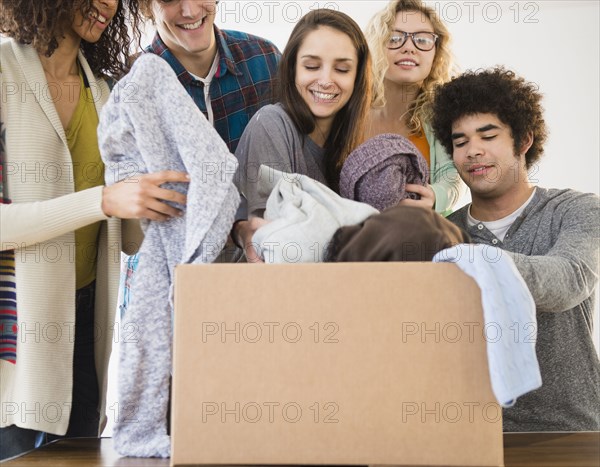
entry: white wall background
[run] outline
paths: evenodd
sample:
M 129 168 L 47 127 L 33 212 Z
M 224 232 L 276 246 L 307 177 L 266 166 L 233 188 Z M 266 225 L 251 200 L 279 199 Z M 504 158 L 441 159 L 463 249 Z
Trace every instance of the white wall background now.
M 599 139 L 600 123 L 600 3 L 596 0 L 572 1 L 548 0 L 526 1 L 426 1 L 444 20 L 453 35 L 453 50 L 461 69 L 480 68 L 502 64 L 528 79 L 537 83 L 545 96 L 546 118 L 550 133 L 544 157 L 531 174 L 532 181 L 544 187 L 570 187 L 581 191 L 599 193 L 600 189 Z M 295 23 L 302 15 L 316 8 L 333 8 L 349 13 L 364 29 L 371 15 L 386 5 L 386 1 L 353 0 L 321 1 L 243 1 L 223 0 L 219 6 L 215 24 L 224 29 L 236 29 L 269 38 L 282 50 Z M 112 358 L 109 388 L 109 408 L 116 399 L 116 358 Z M 600 349 L 598 309 L 596 309 L 595 345 Z M 148 24 L 143 45 L 149 44 L 154 32 L 152 26 Z M 114 411 L 109 411 L 109 425 L 104 435 L 110 436 Z

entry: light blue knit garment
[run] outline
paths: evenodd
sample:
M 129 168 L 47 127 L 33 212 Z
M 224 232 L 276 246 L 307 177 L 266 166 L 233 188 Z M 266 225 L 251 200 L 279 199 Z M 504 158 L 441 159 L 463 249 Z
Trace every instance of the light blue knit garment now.
M 215 259 L 226 241 L 240 199 L 232 181 L 238 164 L 217 133 L 205 118 L 181 85 L 171 67 L 161 58 L 153 54 L 143 54 L 135 63 L 130 72 L 115 87 L 101 114 L 98 132 L 101 153 L 106 166 L 106 180 L 108 186 L 133 174 L 169 170 L 185 171 L 191 175 L 191 183 L 163 186 L 187 193 L 185 216 L 164 222 L 142 222 L 145 238 L 140 250 L 139 266 L 131 287 L 131 302 L 122 322 L 119 375 L 119 415 L 114 432 L 115 449 L 122 455 L 145 457 L 169 457 L 171 440 L 167 434 L 167 412 L 169 397 L 169 379 L 172 363 L 172 303 L 169 296 L 175 265 L 183 263 L 210 263 Z
M 542 381 L 535 349 L 537 334 L 536 308 L 531 293 L 509 254 L 499 248 L 480 244 L 460 244 L 438 252 L 433 258 L 432 262 L 446 262 L 455 263 L 464 272 L 476 281 L 481 291 L 481 295 L 488 362 L 492 389 L 498 403 L 504 408 L 513 406 L 519 396 L 541 387 Z M 515 333 L 515 330 L 527 330 L 527 333 Z

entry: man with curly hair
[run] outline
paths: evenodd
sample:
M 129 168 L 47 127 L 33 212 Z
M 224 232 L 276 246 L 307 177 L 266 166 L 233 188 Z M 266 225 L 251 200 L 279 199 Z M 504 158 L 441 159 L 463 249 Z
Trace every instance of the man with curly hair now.
M 536 351 L 543 381 L 542 387 L 518 399 L 514 406 L 503 411 L 504 431 L 583 431 L 600 429 L 600 367 L 592 336 L 592 322 L 598 276 L 600 209 L 598 196 L 567 189 L 547 189 L 534 186 L 528 178 L 528 171 L 541 157 L 547 134 L 540 94 L 535 85 L 502 68 L 466 73 L 437 89 L 433 106 L 433 127 L 437 137 L 452 155 L 459 174 L 470 189 L 473 202 L 452 214 L 449 219 L 469 233 L 474 242 L 492 245 L 503 249 L 511 256 L 533 295 L 537 311 L 537 328 L 515 329 L 515 338 L 522 341 L 534 337 L 529 329 L 537 329 Z

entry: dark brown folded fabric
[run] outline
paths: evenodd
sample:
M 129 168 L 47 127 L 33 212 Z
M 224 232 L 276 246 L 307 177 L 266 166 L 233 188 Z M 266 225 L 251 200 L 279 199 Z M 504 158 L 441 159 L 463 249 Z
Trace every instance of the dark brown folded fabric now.
M 435 254 L 442 250 L 457 244 L 471 242 L 468 234 L 432 210 L 428 210 L 420 207 L 402 206 L 395 206 L 369 218 L 360 224 L 341 228 L 337 230 L 329 246 L 326 261 L 333 262 L 398 261 L 431 261 Z

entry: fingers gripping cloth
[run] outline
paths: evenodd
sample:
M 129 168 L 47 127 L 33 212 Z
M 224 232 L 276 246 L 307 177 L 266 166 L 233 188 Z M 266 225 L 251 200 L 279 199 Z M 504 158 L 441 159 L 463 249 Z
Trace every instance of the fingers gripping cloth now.
M 167 62 L 152 54 L 144 54 L 135 63 L 130 72 L 115 87 L 101 115 L 98 132 L 101 153 L 106 166 L 107 185 L 111 185 L 133 174 L 169 170 L 185 171 L 191 176 L 190 184 L 167 184 L 163 187 L 187 193 L 187 204 L 182 217 L 162 222 L 145 221 L 141 224 L 146 236 L 140 250 L 139 266 L 132 284 L 130 305 L 122 322 L 123 336 L 129 336 L 120 345 L 119 386 L 119 415 L 114 431 L 115 447 L 120 454 L 143 457 L 168 457 L 170 453 L 170 440 L 167 434 L 167 411 L 169 399 L 169 379 L 172 362 L 172 305 L 169 294 L 175 265 L 182 263 L 211 263 L 225 244 L 239 201 L 239 196 L 233 182 L 237 161 L 188 95 Z

